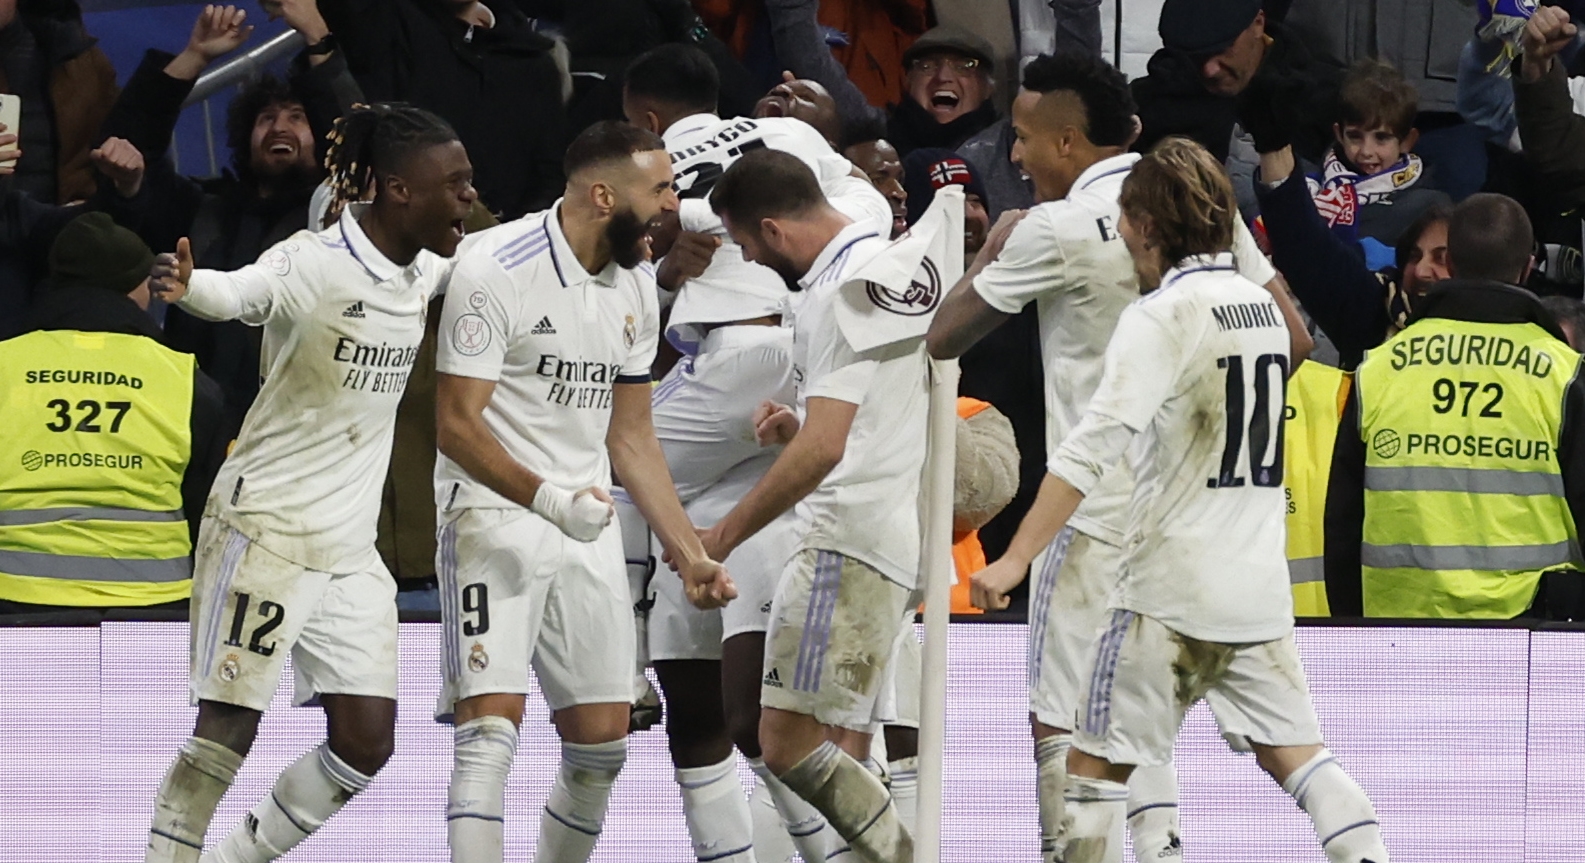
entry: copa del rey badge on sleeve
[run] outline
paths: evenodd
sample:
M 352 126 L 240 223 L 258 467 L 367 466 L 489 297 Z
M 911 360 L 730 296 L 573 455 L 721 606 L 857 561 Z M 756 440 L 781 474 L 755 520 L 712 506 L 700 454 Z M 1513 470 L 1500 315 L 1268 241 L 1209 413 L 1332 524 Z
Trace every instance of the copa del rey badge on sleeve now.
M 840 290 L 841 299 L 835 310 L 837 323 L 854 351 L 862 352 L 908 340 L 922 339 L 945 295 L 964 273 L 964 193 L 961 186 L 951 185 L 938 190 L 930 207 L 908 232 L 890 243 L 887 249 L 857 269 Z

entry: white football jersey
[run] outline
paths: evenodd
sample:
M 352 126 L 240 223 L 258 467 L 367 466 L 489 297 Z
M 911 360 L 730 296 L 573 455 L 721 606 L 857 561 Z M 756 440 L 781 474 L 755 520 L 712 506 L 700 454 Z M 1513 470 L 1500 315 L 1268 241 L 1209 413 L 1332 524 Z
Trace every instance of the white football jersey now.
M 853 271 L 886 249 L 889 242 L 867 225 L 855 224 L 840 232 L 818 257 L 803 281 L 806 297 L 797 311 L 794 326 L 793 362 L 800 415 L 807 416 L 807 399 L 822 396 L 858 405 L 841 461 L 796 508 L 804 533 L 800 548 L 836 551 L 868 564 L 902 587 L 916 586 L 920 556 L 918 499 L 925 455 L 928 403 L 928 361 L 922 340 L 857 353 L 844 336 L 835 315 L 840 289 Z
M 1223 643 L 1255 643 L 1283 637 L 1294 625 L 1287 571 L 1282 429 L 1290 339 L 1280 308 L 1268 292 L 1237 273 L 1231 255 L 1189 259 L 1165 276 L 1161 287 L 1127 307 L 1105 354 L 1103 378 L 1079 427 L 1056 449 L 1050 470 L 1082 491 L 1093 488 L 1137 432 L 1130 454 L 1137 482 L 1129 509 L 1124 572 L 1114 606 L 1153 617 L 1192 638 Z
M 514 459 L 545 480 L 571 490 L 611 486 L 611 471 L 605 438 L 610 423 L 614 384 L 648 384 L 657 343 L 659 314 L 657 290 L 649 264 L 628 271 L 611 262 L 600 273 L 587 273 L 570 248 L 559 224 L 560 199 L 552 207 L 491 230 L 459 258 L 442 313 L 436 365 L 441 373 L 495 381 L 496 387 L 483 415 L 486 426 Z M 441 454 L 435 466 L 437 505 L 442 511 L 463 508 L 519 508 Z
M 1084 414 L 1101 376 L 1103 355 L 1123 309 L 1140 295 L 1131 257 L 1116 228 L 1121 213 L 1118 202 L 1122 183 L 1141 156 L 1129 153 L 1106 159 L 1084 170 L 1065 199 L 1035 206 L 1015 228 L 999 257 L 974 280 L 974 288 L 989 305 L 1005 314 L 1016 314 L 1030 301 L 1037 301 L 1046 390 L 1046 451 L 1051 454 Z M 1126 464 L 1089 496 L 1071 522 L 1076 529 L 1114 545 L 1122 543 L 1132 482 Z M 1239 269 L 1250 280 L 1263 285 L 1276 275 L 1241 222 L 1234 247 Z
M 319 233 L 301 231 L 264 253 L 258 262 L 231 273 L 195 270 L 180 307 L 210 320 L 236 319 L 263 328 L 263 384 L 212 490 L 207 508 L 269 551 L 312 570 L 335 573 L 358 572 L 377 561 L 374 545 L 382 491 L 390 457 L 396 410 L 423 337 L 428 302 L 451 274 L 452 262 L 424 250 L 406 267 L 385 259 L 360 228 L 357 217 L 365 205 L 351 205 L 336 224 Z
M 709 193 L 729 166 L 744 154 L 765 147 L 795 156 L 813 171 L 826 196 L 837 210 L 887 236 L 893 219 L 885 198 L 865 179 L 853 176 L 854 167 L 808 124 L 793 118 L 719 118 L 711 114 L 697 114 L 677 120 L 662 135 L 673 165 L 680 202 L 680 220 L 683 230 L 712 234 L 723 241 L 705 272 L 685 283 L 668 319 L 667 338 L 686 353 L 693 353 L 704 334 L 698 324 L 720 323 L 782 313 L 788 291 L 781 277 L 768 268 L 745 261 L 708 202 Z

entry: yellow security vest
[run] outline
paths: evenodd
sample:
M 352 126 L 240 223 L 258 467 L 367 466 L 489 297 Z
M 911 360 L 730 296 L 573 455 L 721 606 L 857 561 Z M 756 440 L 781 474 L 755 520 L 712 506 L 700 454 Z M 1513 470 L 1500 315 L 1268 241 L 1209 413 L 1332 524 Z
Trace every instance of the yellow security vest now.
M 1566 499 L 1557 455 L 1565 390 L 1580 370 L 1580 355 L 1535 324 L 1495 324 L 1426 317 L 1368 353 L 1355 375 L 1365 456 L 1363 545 L 1363 609 L 1366 616 L 1509 619 L 1522 613 L 1531 605 L 1543 571 L 1581 566 L 1578 539 Z
M 1324 512 L 1333 451 L 1339 423 L 1348 394 L 1349 376 L 1339 369 L 1307 360 L 1288 381 L 1284 434 L 1284 479 L 1287 504 L 1287 550 L 1296 617 L 1330 617 L 1324 579 Z
M 101 332 L 39 331 L 0 342 L 0 415 L 5 418 L 5 445 L 0 450 L 0 599 L 33 604 L 72 606 L 143 606 L 187 598 L 191 589 L 190 538 L 182 509 L 181 482 L 189 460 L 194 358 L 141 336 Z

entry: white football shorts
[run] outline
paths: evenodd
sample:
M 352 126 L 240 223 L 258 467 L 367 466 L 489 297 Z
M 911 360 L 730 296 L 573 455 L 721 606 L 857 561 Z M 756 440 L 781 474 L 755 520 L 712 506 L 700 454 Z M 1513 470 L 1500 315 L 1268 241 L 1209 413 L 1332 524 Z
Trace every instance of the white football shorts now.
M 371 545 L 365 566 L 356 572 L 331 574 L 308 569 L 275 554 L 217 517 L 206 516 L 202 521 L 195 560 L 190 629 L 190 695 L 193 702 L 207 700 L 265 711 L 272 701 L 287 654 L 292 655 L 295 678 L 294 704 L 303 705 L 320 695 L 354 695 L 396 699 L 398 628 L 395 582 Z
M 614 520 L 593 543 L 573 541 L 545 519 L 522 509 L 467 509 L 440 524 L 437 561 L 442 615 L 443 688 L 436 707 L 436 719 L 448 718 L 457 700 L 493 693 L 528 694 L 531 666 L 547 704 L 554 711 L 581 704 L 631 702 L 634 696 L 636 640 L 619 524 Z
M 1292 633 L 1273 641 L 1249 644 L 1226 644 L 1201 641 L 1176 632 L 1154 618 L 1115 608 L 1109 612 L 1109 624 L 1091 650 L 1089 683 L 1081 701 L 1078 726 L 1074 731 L 1074 747 L 1115 764 L 1150 766 L 1168 764 L 1183 716 L 1204 697 L 1228 743 L 1236 750 L 1248 751 L 1253 744 L 1272 746 L 1321 745 L 1322 737 Z
M 768 634 L 761 694 L 762 706 L 810 715 L 824 724 L 864 732 L 872 731 L 877 699 L 885 682 L 886 670 L 899 642 L 899 625 L 912 591 L 890 580 L 864 562 L 833 551 L 800 548 L 790 560 L 774 597 Z
M 680 577 L 664 566 L 658 569 L 649 586 L 655 602 L 648 615 L 648 651 L 651 661 L 680 660 L 721 660 L 721 643 L 744 632 L 766 632 L 778 581 L 799 542 L 795 513 L 789 510 L 737 547 L 723 562 L 738 591 L 738 597 L 719 610 L 701 610 L 687 600 Z M 693 524 L 703 527 L 714 525 L 732 509 L 762 473 L 762 465 L 745 482 L 732 479 L 732 474 L 684 507 Z M 658 544 L 652 554 L 659 560 L 661 554 Z
M 1121 549 L 1069 528 L 1063 530 L 1032 564 L 1033 581 L 1029 603 L 1028 680 L 1030 711 L 1043 725 L 1072 731 L 1084 683 L 1090 674 L 1086 662 L 1095 641 L 1106 624 L 1109 599 L 1121 576 L 1124 556 Z

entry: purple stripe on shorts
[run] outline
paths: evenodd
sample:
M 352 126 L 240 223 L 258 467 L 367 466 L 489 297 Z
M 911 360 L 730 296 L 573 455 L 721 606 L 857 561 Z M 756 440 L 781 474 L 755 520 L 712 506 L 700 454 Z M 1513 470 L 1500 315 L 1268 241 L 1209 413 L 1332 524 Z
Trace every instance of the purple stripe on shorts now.
M 438 575 L 443 627 L 442 649 L 444 666 L 450 680 L 455 681 L 461 677 L 459 648 L 457 644 L 456 583 L 456 520 L 442 526 L 439 537 L 439 558 Z
M 795 672 L 793 686 L 795 690 L 815 692 L 819 687 L 817 665 L 822 662 L 826 646 L 825 640 L 829 633 L 829 616 L 835 605 L 836 589 L 840 583 L 841 556 L 825 551 L 818 551 L 804 625 L 799 647 L 798 663 Z
M 207 623 L 205 638 L 206 649 L 203 673 L 207 675 L 213 666 L 214 658 L 217 652 L 227 596 L 230 591 L 237 570 L 250 542 L 248 538 L 235 528 L 227 527 L 228 534 L 222 556 L 219 573 L 211 598 L 211 606 L 214 610 Z
M 1114 608 L 1111 621 L 1100 640 L 1095 667 L 1092 676 L 1084 731 L 1095 736 L 1105 736 L 1109 725 L 1112 694 L 1121 648 L 1129 627 L 1136 615 L 1132 612 Z
M 1029 621 L 1027 655 L 1027 686 L 1032 693 L 1038 686 L 1043 662 L 1046 633 L 1048 628 L 1051 603 L 1055 585 L 1073 535 L 1072 528 L 1064 528 L 1053 540 L 1047 550 L 1037 577 L 1035 592 L 1029 611 Z
M 845 558 L 840 553 L 823 551 L 819 553 L 827 559 L 825 601 L 820 617 L 820 631 L 818 639 L 818 649 L 814 659 L 814 666 L 811 671 L 811 691 L 818 691 L 824 663 L 829 644 L 832 625 L 839 596 L 840 582 Z

